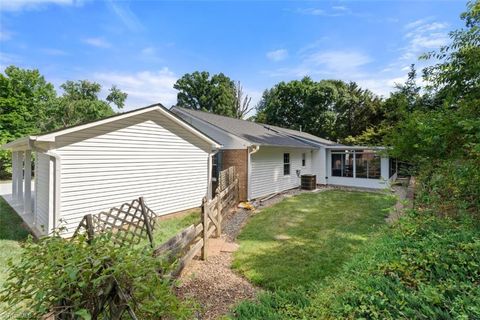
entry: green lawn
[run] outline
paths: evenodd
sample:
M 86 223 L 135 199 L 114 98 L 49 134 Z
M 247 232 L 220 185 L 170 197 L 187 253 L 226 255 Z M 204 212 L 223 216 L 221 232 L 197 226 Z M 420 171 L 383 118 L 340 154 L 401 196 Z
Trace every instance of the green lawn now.
M 2 290 L 3 285 L 8 275 L 8 270 L 7 261 L 11 258 L 15 259 L 19 256 L 21 251 L 20 242 L 26 239 L 29 233 L 22 225 L 22 221 L 21 219 L 2 197 L 0 197 L 0 290 Z M 0 314 L 4 309 L 0 302 Z
M 201 220 L 200 209 L 194 209 L 187 214 L 183 216 L 179 217 L 175 217 L 159 221 L 156 223 L 154 231 L 154 243 L 156 247 L 161 244 L 176 234 L 183 229 L 193 224 L 198 224 Z
M 286 199 L 272 207 L 263 210 L 251 218 L 239 237 L 240 248 L 235 254 L 233 267 L 254 283 L 268 289 L 290 289 L 294 287 L 310 287 L 326 277 L 337 273 L 345 262 L 363 246 L 367 244 L 370 236 L 385 223 L 385 219 L 395 202 L 395 198 L 390 195 L 375 193 L 333 190 L 316 193 L 306 193 Z

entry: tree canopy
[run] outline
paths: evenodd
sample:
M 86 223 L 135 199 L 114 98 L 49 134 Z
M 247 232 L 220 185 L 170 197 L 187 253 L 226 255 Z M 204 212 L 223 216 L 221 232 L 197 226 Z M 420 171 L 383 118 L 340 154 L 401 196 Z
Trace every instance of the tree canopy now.
M 197 110 L 211 112 L 216 114 L 234 117 L 236 115 L 235 108 L 235 98 L 236 94 L 235 87 L 235 83 L 228 77 L 221 73 L 210 76 L 210 73 L 205 71 L 201 72 L 196 71 L 190 74 L 188 73 L 183 76 L 174 84 L 174 88 L 178 90 L 177 99 L 177 106 Z
M 381 99 L 370 91 L 362 89 L 354 82 L 347 83 L 337 80 L 322 80 L 317 82 L 306 76 L 304 79 L 287 82 L 281 82 L 270 89 L 265 91 L 257 108 L 256 121 L 298 130 L 302 130 L 318 136 L 334 140 L 342 140 L 349 136 L 360 134 L 370 126 L 376 125 L 381 119 Z
M 53 85 L 45 80 L 38 70 L 21 69 L 15 66 L 8 66 L 0 76 L 0 145 L 26 135 L 30 135 L 74 125 L 115 114 L 112 104 L 119 109 L 123 107 L 127 94 L 113 86 L 104 100 L 99 97 L 102 88 L 100 84 L 86 80 L 76 81 L 67 81 L 60 86 L 63 91 L 62 95 L 58 97 Z M 0 178 L 8 178 L 10 174 L 10 153 L 5 150 L 0 150 Z

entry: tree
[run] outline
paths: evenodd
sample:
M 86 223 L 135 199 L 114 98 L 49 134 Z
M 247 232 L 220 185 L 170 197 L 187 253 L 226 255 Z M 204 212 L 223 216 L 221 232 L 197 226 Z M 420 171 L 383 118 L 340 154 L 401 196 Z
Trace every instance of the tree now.
M 55 129 L 75 125 L 86 122 L 92 121 L 115 114 L 111 106 L 113 104 L 120 109 L 123 107 L 127 95 L 114 86 L 110 90 L 110 92 L 105 101 L 98 98 L 98 96 L 101 91 L 101 85 L 97 83 L 84 80 L 79 81 L 68 81 L 60 86 L 64 92 L 50 108 L 50 128 Z
M 426 54 L 423 59 L 437 59 L 435 64 L 424 69 L 424 78 L 428 84 L 428 89 L 433 97 L 427 108 L 420 108 L 405 116 L 384 139 L 391 147 L 390 154 L 395 157 L 412 162 L 417 166 L 418 170 L 421 199 L 425 199 L 443 214 L 468 211 L 477 214 L 480 210 L 480 47 L 480 0 L 467 3 L 468 10 L 460 16 L 465 22 L 465 28 L 450 32 L 451 44 L 442 47 L 437 51 Z
M 252 110 L 255 108 L 253 107 L 249 108 L 251 101 L 251 97 L 250 97 L 243 92 L 243 88 L 239 80 L 236 84 L 235 91 L 236 92 L 235 97 L 235 117 L 241 119 Z
M 234 117 L 236 115 L 235 104 L 236 94 L 235 85 L 233 81 L 222 73 L 216 74 L 212 76 L 207 72 L 200 72 L 196 71 L 190 74 L 186 74 L 179 79 L 174 85 L 175 89 L 179 90 L 177 97 L 177 106 L 187 108 L 215 113 L 221 115 L 230 116 Z
M 10 66 L 5 69 L 4 74 L 0 74 L 0 145 L 16 139 L 23 136 L 35 134 L 98 119 L 115 113 L 111 106 L 114 105 L 121 110 L 128 95 L 113 85 L 105 101 L 98 98 L 102 88 L 99 84 L 87 81 L 68 81 L 61 85 L 64 93 L 58 98 L 53 85 L 45 80 L 38 70 L 32 70 L 22 69 L 14 66 Z M 0 179 L 10 178 L 10 151 L 0 150 Z
M 34 134 L 38 133 L 45 129 L 45 119 L 48 107 L 56 98 L 56 93 L 53 85 L 47 82 L 37 69 L 30 70 L 22 69 L 14 66 L 10 66 L 5 69 L 4 74 L 0 74 L 0 145 L 25 135 Z M 0 179 L 9 178 L 11 165 L 10 156 L 10 152 L 6 150 L 0 150 Z
M 347 83 L 337 80 L 324 80 L 317 82 L 306 76 L 301 80 L 295 80 L 287 83 L 281 82 L 270 89 L 265 91 L 257 108 L 256 121 L 298 130 L 302 130 L 321 137 L 342 141 L 349 136 L 361 134 L 367 127 L 380 122 L 379 113 L 381 106 L 381 99 L 369 91 L 361 89 L 356 83 Z

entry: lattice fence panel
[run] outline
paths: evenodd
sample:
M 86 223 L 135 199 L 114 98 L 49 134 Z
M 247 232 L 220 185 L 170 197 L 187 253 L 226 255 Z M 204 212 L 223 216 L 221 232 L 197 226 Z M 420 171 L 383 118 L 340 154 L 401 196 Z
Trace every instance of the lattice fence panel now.
M 79 224 L 74 234 L 74 237 L 83 233 L 87 233 L 89 239 L 92 239 L 95 235 L 107 232 L 112 232 L 112 240 L 120 245 L 129 244 L 135 244 L 144 239 L 148 239 L 153 246 L 153 239 L 152 230 L 154 229 L 157 216 L 151 209 L 146 206 L 142 197 L 141 197 L 129 203 L 125 203 L 118 207 L 114 207 L 107 211 L 103 211 L 99 213 L 86 215 Z

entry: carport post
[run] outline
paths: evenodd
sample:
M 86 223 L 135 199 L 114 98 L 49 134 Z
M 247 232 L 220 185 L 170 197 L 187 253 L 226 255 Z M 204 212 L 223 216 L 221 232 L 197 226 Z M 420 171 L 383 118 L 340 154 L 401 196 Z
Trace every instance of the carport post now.
M 22 151 L 18 151 L 17 154 L 18 154 L 17 159 L 17 175 L 16 179 L 17 193 L 17 199 L 20 204 L 23 200 L 23 162 L 24 152 Z
M 29 214 L 32 212 L 31 190 L 31 150 L 25 150 L 24 175 L 25 190 L 24 199 L 24 213 Z
M 18 158 L 18 152 L 14 151 L 12 153 L 12 199 L 15 200 L 17 199 L 17 177 L 19 169 Z

